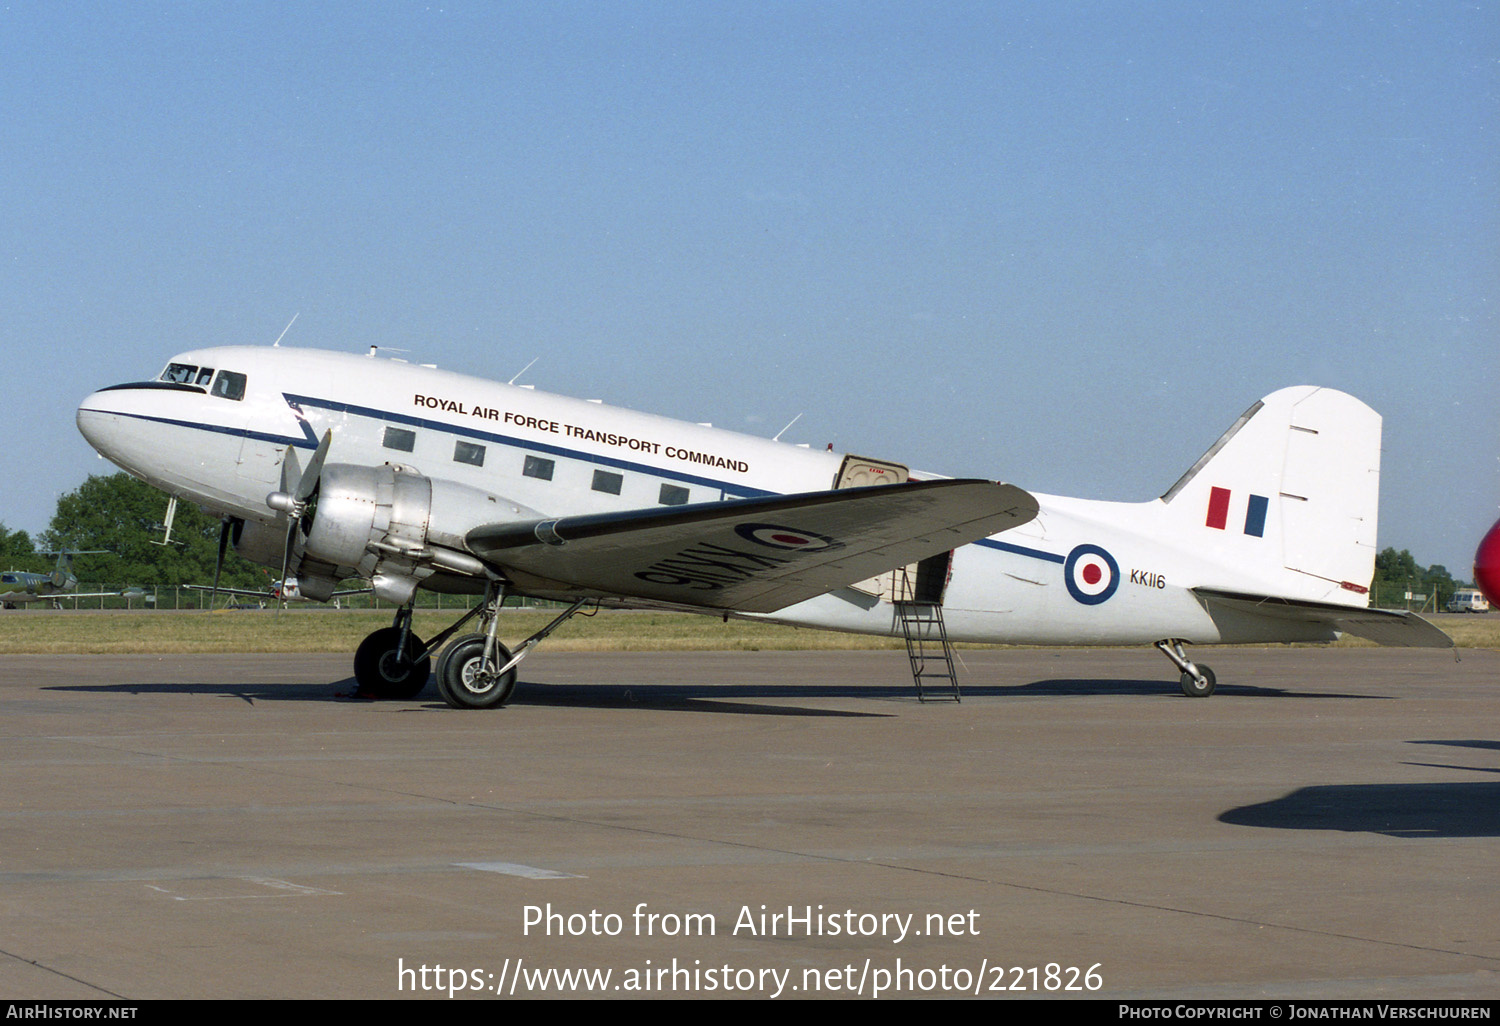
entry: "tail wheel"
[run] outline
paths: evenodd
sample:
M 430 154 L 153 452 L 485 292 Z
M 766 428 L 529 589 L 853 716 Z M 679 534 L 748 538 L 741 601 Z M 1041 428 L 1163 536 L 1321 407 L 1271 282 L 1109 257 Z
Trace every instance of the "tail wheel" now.
M 1181 688 L 1184 695 L 1188 697 L 1208 697 L 1213 694 L 1216 686 L 1216 677 L 1213 670 L 1206 665 L 1200 663 L 1195 665 L 1201 675 L 1201 679 L 1188 672 L 1183 672 L 1181 676 Z
M 514 667 L 497 676 L 484 670 L 485 634 L 469 634 L 461 637 L 452 642 L 440 658 L 437 673 L 438 688 L 445 701 L 454 708 L 496 708 L 508 703 L 516 687 L 517 671 Z M 512 653 L 503 645 L 496 641 L 493 665 L 502 666 L 510 660 Z
M 428 657 L 413 661 L 410 656 L 424 647 L 422 641 L 414 635 L 408 634 L 405 652 L 400 651 L 402 631 L 394 626 L 374 631 L 359 645 L 354 658 L 354 674 L 361 694 L 372 698 L 401 700 L 415 698 L 425 687 L 431 672 L 431 661 Z

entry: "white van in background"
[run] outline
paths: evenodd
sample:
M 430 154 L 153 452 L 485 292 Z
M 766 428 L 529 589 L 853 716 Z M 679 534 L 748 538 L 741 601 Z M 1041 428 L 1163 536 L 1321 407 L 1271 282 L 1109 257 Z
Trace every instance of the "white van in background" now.
M 1462 612 L 1485 613 L 1490 610 L 1490 605 L 1486 597 L 1479 590 L 1471 588 L 1457 589 L 1445 607 L 1448 612 Z

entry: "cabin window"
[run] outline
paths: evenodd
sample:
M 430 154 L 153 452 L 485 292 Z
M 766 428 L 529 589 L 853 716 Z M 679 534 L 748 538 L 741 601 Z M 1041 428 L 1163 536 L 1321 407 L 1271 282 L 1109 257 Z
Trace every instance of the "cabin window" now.
M 522 473 L 526 476 L 549 481 L 553 479 L 555 461 L 537 456 L 526 455 Z
M 486 447 L 460 440 L 456 441 L 453 459 L 457 462 L 480 467 L 484 465 Z
M 682 505 L 688 503 L 689 489 L 669 484 L 662 484 L 660 492 L 659 503 L 665 505 Z
M 602 470 L 595 470 L 593 474 L 592 490 L 615 495 L 621 494 L 623 475 Z
M 244 398 L 246 383 L 246 375 L 227 371 L 220 371 L 214 380 L 209 394 L 218 397 L 238 401 Z
M 410 430 L 388 426 L 384 430 L 383 444 L 385 448 L 406 452 L 413 452 L 415 442 L 415 432 Z

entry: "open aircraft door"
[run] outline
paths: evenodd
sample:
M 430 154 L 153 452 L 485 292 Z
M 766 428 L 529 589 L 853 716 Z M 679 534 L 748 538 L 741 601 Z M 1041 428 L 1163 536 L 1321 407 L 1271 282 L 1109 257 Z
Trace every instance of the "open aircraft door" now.
M 951 552 L 943 552 L 917 563 L 896 569 L 852 586 L 857 590 L 889 602 L 917 602 L 941 604 L 949 576 Z M 903 484 L 909 480 L 909 468 L 901 464 L 847 454 L 834 481 L 835 489 Z

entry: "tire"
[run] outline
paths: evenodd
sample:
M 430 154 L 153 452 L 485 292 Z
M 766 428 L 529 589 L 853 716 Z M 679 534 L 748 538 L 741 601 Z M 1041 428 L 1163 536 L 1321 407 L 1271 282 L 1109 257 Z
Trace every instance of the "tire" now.
M 390 627 L 374 631 L 359 645 L 354 657 L 354 673 L 360 696 L 380 699 L 408 700 L 417 697 L 426 686 L 431 670 L 431 661 L 428 657 L 415 662 L 408 659 L 397 659 L 401 633 L 400 628 Z M 424 647 L 422 641 L 414 635 L 408 635 L 407 653 L 419 651 Z
M 463 635 L 451 643 L 440 658 L 437 677 L 439 692 L 450 707 L 475 709 L 503 707 L 513 695 L 517 680 L 517 670 L 513 666 L 497 681 L 483 681 L 476 677 L 483 660 L 486 636 L 481 634 Z M 510 660 L 512 653 L 502 644 L 495 642 L 495 659 L 501 666 Z
M 1185 672 L 1181 675 L 1181 688 L 1184 695 L 1191 698 L 1209 697 L 1214 693 L 1216 686 L 1216 676 L 1211 668 L 1203 664 L 1197 664 L 1197 668 L 1204 679 L 1200 683 L 1192 674 Z

